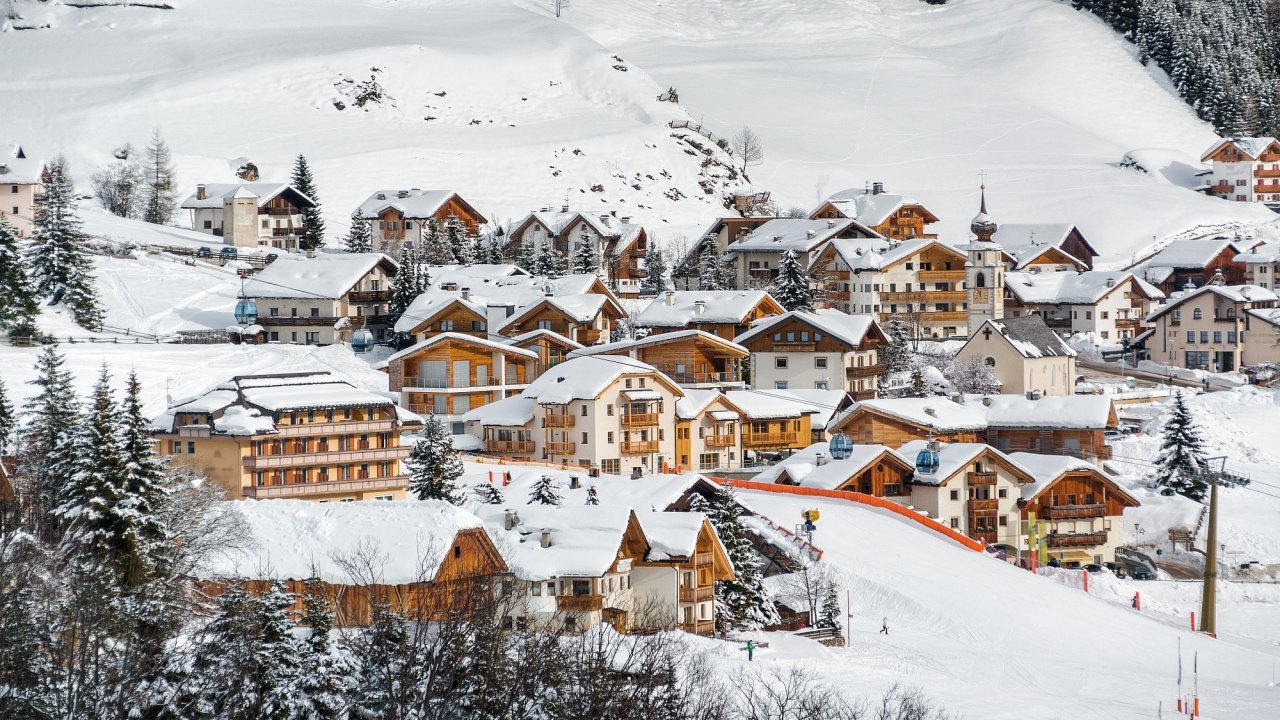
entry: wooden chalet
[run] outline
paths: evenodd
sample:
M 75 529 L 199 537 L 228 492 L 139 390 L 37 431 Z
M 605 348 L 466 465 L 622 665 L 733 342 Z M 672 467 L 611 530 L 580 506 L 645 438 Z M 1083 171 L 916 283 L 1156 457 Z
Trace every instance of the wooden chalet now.
M 509 339 L 509 344 L 518 348 L 531 350 L 538 355 L 538 362 L 539 372 L 552 367 L 566 360 L 573 351 L 583 349 L 583 345 L 553 331 L 545 329 L 537 329 Z
M 762 472 L 754 481 L 806 487 L 818 489 L 854 492 L 881 497 L 899 497 L 909 494 L 909 486 L 916 468 L 912 461 L 890 448 L 882 445 L 855 445 L 849 457 L 840 459 L 831 458 L 828 443 L 815 443 Z
M 1023 466 L 1031 469 L 1037 477 L 1035 483 L 1023 487 L 1019 506 L 1023 522 L 1029 525 L 1027 535 L 1033 535 L 1039 552 L 1069 567 L 1114 561 L 1120 533 L 1120 522 L 1125 509 L 1139 506 L 1139 502 L 1104 472 L 1088 463 L 1074 462 L 1069 458 L 1039 456 L 1015 452 L 1010 457 Z
M 388 390 L 401 394 L 401 407 L 407 407 L 411 412 L 441 416 L 461 415 L 471 410 L 519 392 L 540 373 L 535 351 L 459 333 L 444 333 L 435 335 L 393 355 L 387 360 Z
M 608 338 L 617 321 L 627 316 L 626 312 L 612 297 L 611 292 L 608 296 L 592 294 L 564 296 L 549 296 L 524 307 L 509 318 L 498 330 L 500 334 L 510 337 L 518 336 L 537 329 L 549 330 L 583 345 L 590 345 Z
M 654 366 L 678 384 L 688 387 L 734 387 L 742 385 L 741 364 L 750 354 L 747 349 L 733 342 L 700 330 L 686 330 L 647 336 L 640 340 L 619 342 L 579 349 L 570 353 L 570 357 L 602 354 L 627 356 Z
M 488 320 L 486 308 L 472 301 L 465 293 L 462 297 L 446 298 L 421 312 L 422 314 L 409 318 L 415 323 L 410 331 L 411 336 L 424 340 L 442 334 L 449 333 L 469 335 L 478 338 L 488 338 Z
M 752 383 L 755 388 L 844 390 L 858 400 L 875 398 L 880 377 L 885 373 L 884 365 L 877 360 L 877 351 L 889 341 L 879 325 L 870 315 L 853 315 L 830 309 L 820 309 L 815 312 L 794 311 L 762 320 L 736 340 L 752 355 Z
M 970 406 L 960 405 L 942 397 L 869 400 L 857 403 L 849 411 L 834 418 L 829 428 L 830 432 L 847 434 L 856 445 L 884 445 L 898 447 L 909 441 L 930 438 L 945 442 L 972 443 L 981 441 L 986 428 L 985 413 Z
M 692 291 L 666 291 L 634 317 L 636 326 L 649 329 L 651 335 L 690 330 L 698 330 L 729 341 L 746 332 L 756 320 L 785 313 L 785 309 L 767 292 L 759 290 Z
M 834 194 L 823 201 L 809 215 L 810 219 L 834 219 L 851 218 L 857 220 L 881 235 L 892 240 L 904 240 L 916 238 L 934 238 L 937 234 L 926 234 L 926 226 L 938 222 L 939 218 L 918 201 L 901 195 L 885 192 L 883 183 L 877 182 L 865 189 L 848 189 Z

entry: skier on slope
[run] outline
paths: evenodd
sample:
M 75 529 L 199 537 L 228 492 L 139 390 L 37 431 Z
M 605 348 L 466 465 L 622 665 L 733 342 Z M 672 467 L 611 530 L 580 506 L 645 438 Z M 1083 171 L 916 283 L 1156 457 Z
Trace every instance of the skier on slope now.
M 887 616 L 882 619 L 882 628 L 879 634 L 889 635 L 888 621 Z

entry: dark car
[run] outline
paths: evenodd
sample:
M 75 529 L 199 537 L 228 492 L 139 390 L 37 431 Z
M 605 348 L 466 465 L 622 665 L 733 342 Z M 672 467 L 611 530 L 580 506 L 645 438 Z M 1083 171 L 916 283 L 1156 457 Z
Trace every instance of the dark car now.
M 233 246 L 226 246 L 221 249 L 220 254 L 224 259 L 236 259 L 238 256 L 238 249 Z
M 1136 566 L 1132 568 L 1131 573 L 1132 578 L 1136 580 L 1151 580 L 1154 576 L 1150 569 L 1145 566 Z
M 204 247 L 202 246 L 196 250 L 195 256 L 205 258 L 211 257 L 212 253 L 211 249 L 208 247 Z
M 1087 572 L 1094 573 L 1103 572 L 1105 568 L 1099 564 L 1092 563 L 1084 566 L 1084 568 Z
M 265 263 L 269 264 L 275 261 L 278 257 L 278 253 L 267 253 L 265 256 Z

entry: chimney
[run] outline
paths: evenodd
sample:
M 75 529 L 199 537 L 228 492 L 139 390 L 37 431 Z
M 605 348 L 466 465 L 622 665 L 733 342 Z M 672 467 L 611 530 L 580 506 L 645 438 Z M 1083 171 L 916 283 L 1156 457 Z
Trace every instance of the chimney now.
M 1106 287 L 1110 288 L 1115 287 L 1116 283 L 1115 279 L 1113 278 L 1108 278 L 1106 282 Z
M 937 410 L 933 407 L 928 407 L 924 408 L 925 415 L 926 414 L 932 417 L 937 417 Z
M 827 228 L 829 229 L 833 229 L 836 225 L 836 221 L 833 219 L 828 219 L 827 224 Z
M 400 190 L 397 194 L 397 198 L 405 198 L 409 197 L 409 190 Z
M 674 306 L 675 300 L 674 291 L 666 291 L 665 296 L 665 304 L 668 306 Z
M 518 517 L 514 511 L 510 509 L 506 509 L 504 515 L 504 529 L 511 530 L 518 524 Z
M 419 192 L 421 191 L 420 188 L 411 188 L 411 192 Z
M 461 290 L 461 299 L 468 302 L 471 298 L 471 289 L 468 287 L 462 287 Z
M 600 222 L 606 227 L 611 227 L 611 217 L 608 213 L 603 213 L 599 215 Z
M 826 457 L 824 453 L 819 452 L 816 456 L 815 461 L 815 465 L 820 467 L 825 465 L 827 461 Z
M 884 193 L 884 182 L 873 182 L 872 187 L 872 195 L 878 195 Z
M 548 548 L 552 546 L 552 531 L 548 529 L 543 529 L 541 532 L 541 547 Z
M 621 222 L 621 223 L 625 225 L 630 224 L 631 219 L 630 216 L 624 216 L 620 218 Z
M 565 213 L 569 212 L 569 208 L 570 209 L 568 204 L 563 204 L 561 207 L 561 213 Z
M 993 400 L 990 396 L 986 396 L 982 398 L 982 402 L 985 407 L 991 407 Z
M 569 479 L 569 489 L 579 489 L 581 485 L 580 477 L 576 475 L 571 475 Z
M 196 194 L 198 200 L 203 200 L 207 199 L 207 189 L 205 184 L 198 184 Z
M 386 194 L 384 193 L 377 193 L 375 197 L 379 200 L 386 200 Z
M 965 405 L 965 397 L 963 393 L 959 392 L 956 392 L 951 394 L 951 400 L 955 403 L 961 405 Z
M 702 315 L 705 311 L 706 306 L 706 302 L 702 300 L 698 300 L 694 302 L 694 315 Z
M 817 233 L 816 230 L 811 229 L 806 232 L 808 238 L 811 239 L 815 238 Z

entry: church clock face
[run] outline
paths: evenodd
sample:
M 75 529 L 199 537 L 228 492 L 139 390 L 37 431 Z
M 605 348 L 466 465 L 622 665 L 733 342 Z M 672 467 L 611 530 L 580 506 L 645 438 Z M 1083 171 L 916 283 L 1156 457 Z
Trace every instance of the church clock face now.
M 976 304 L 981 304 L 990 302 L 990 293 L 988 288 L 976 288 L 972 289 L 973 295 L 972 303 Z

